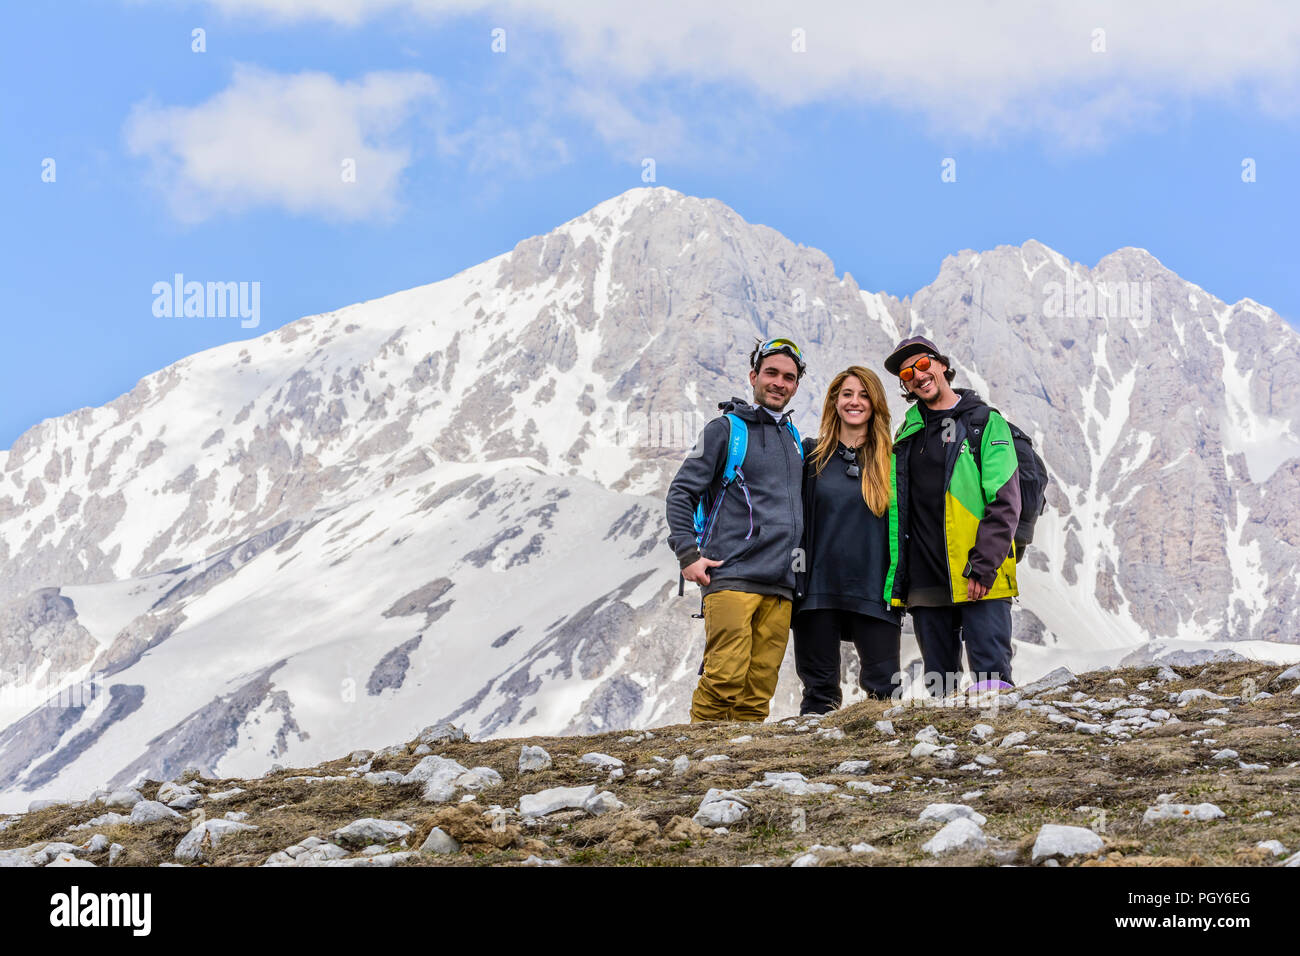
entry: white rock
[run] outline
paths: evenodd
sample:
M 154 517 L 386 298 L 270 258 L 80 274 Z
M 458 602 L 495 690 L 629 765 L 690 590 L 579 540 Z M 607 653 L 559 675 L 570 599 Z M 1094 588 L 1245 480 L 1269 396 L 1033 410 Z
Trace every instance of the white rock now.
M 175 859 L 186 860 L 198 860 L 204 857 L 208 850 L 215 848 L 224 836 L 237 832 L 257 829 L 254 825 L 219 819 L 209 819 L 195 827 L 180 841 L 174 852 Z
M 879 720 L 875 722 L 874 726 L 877 731 L 885 735 L 891 736 L 895 734 L 894 726 L 891 720 Z
M 1074 826 L 1051 824 L 1045 824 L 1040 829 L 1032 850 L 1032 861 L 1037 862 L 1041 859 L 1058 856 L 1067 857 L 1085 855 L 1101 850 L 1105 845 L 1100 836 L 1091 829 Z
M 1027 697 L 1032 696 L 1063 687 L 1073 682 L 1075 678 L 1071 671 L 1065 667 L 1058 667 L 1038 680 L 1018 688 L 1019 693 Z
M 238 795 L 244 793 L 244 788 L 235 787 L 229 790 L 217 792 L 209 794 L 209 799 L 213 801 L 220 801 L 228 799 Z M 341 776 L 333 779 L 347 779 Z
M 192 786 L 169 781 L 161 784 L 158 789 L 156 796 L 157 801 L 167 804 L 177 798 L 194 796 L 197 792 Z
M 96 865 L 89 861 L 82 860 L 70 853 L 65 853 L 57 854 L 52 861 L 46 864 L 46 867 L 93 867 Z
M 686 772 L 690 764 L 689 758 L 685 755 L 680 755 L 672 761 L 672 769 L 673 775 L 680 775 Z
M 68 831 L 81 831 L 117 825 L 127 824 L 131 821 L 128 815 L 110 812 L 93 818 L 81 824 L 67 827 Z
M 625 809 L 625 804 L 618 800 L 612 792 L 605 790 L 593 795 L 583 803 L 583 809 L 597 817 L 609 812 Z
M 102 802 L 106 807 L 115 808 L 130 808 L 144 799 L 137 789 L 128 789 L 111 792 Z
M 1274 856 L 1282 856 L 1287 854 L 1287 849 L 1279 840 L 1270 840 L 1268 841 L 1262 841 L 1256 844 L 1257 848 L 1265 850 L 1269 852 Z
M 1235 760 L 1239 758 L 1238 752 L 1234 750 L 1225 748 L 1212 754 L 1211 759 L 1218 761 Z
M 596 790 L 593 785 L 575 787 L 559 787 L 551 788 L 532 794 L 526 794 L 521 797 L 519 803 L 520 814 L 525 817 L 539 817 L 564 809 L 574 808 L 581 809 L 588 800 L 595 796 Z
M 1273 811 L 1268 810 L 1264 810 L 1252 815 L 1251 819 L 1258 819 L 1270 817 L 1274 815 Z
M 552 759 L 547 751 L 539 746 L 523 745 L 519 757 L 518 768 L 520 773 L 541 771 L 552 767 Z
M 651 780 L 656 778 L 662 776 L 662 771 L 654 768 L 642 769 L 635 771 L 635 777 L 642 779 Z
M 430 852 L 440 854 L 449 854 L 458 852 L 461 846 L 458 842 L 439 827 L 434 827 L 419 848 L 420 852 Z
M 178 819 L 182 816 L 164 803 L 151 800 L 142 800 L 133 805 L 129 818 L 130 824 L 147 824 L 167 819 Z
M 747 734 L 732 738 L 731 738 L 729 742 L 737 744 L 741 744 L 750 742 L 754 739 L 752 735 Z
M 434 725 L 424 728 L 416 738 L 416 742 L 432 746 L 445 743 L 462 741 L 466 741 L 470 738 L 463 730 L 448 722 L 443 721 Z
M 433 748 L 423 742 L 414 747 L 411 753 L 417 756 L 423 756 L 431 754 L 433 752 Z
M 709 802 L 707 798 L 693 817 L 694 822 L 702 826 L 718 826 L 730 824 L 737 821 L 747 813 L 749 808 L 744 804 L 734 799 L 715 799 Z
M 549 860 L 541 858 L 533 854 L 520 863 L 523 866 L 558 866 L 562 865 L 562 861 L 558 859 Z
M 987 839 L 979 825 L 972 820 L 962 817 L 948 823 L 930 840 L 923 844 L 922 850 L 934 856 L 938 856 L 944 853 L 961 850 L 979 850 L 987 847 Z
M 837 765 L 834 772 L 841 774 L 861 774 L 867 772 L 871 765 L 871 760 L 846 760 Z
M 962 804 L 942 803 L 935 803 L 927 806 L 918 817 L 918 822 L 932 821 L 942 823 L 947 823 L 960 818 L 968 819 L 981 827 L 987 822 L 985 817 L 970 807 Z
M 983 796 L 985 791 L 981 790 L 974 790 L 966 792 L 961 795 L 961 799 L 968 800 L 978 799 L 979 797 Z
M 581 763 L 595 766 L 603 770 L 610 770 L 624 766 L 623 760 L 609 755 L 597 752 L 592 752 L 584 755 L 579 759 Z
M 503 779 L 499 773 L 491 767 L 480 766 L 475 767 L 456 778 L 453 785 L 477 793 L 503 784 Z
M 42 799 L 40 800 L 34 800 L 29 803 L 27 810 L 29 813 L 53 807 L 67 804 L 70 801 L 53 799 Z
M 849 849 L 849 853 L 856 854 L 874 853 L 878 851 L 869 844 L 864 842 L 851 845 Z
M 825 728 L 817 731 L 813 734 L 818 739 L 834 741 L 843 740 L 846 736 L 844 731 L 837 726 L 832 728 Z
M 932 756 L 941 749 L 933 743 L 922 742 L 916 744 L 910 752 L 910 756 L 917 759 Z
M 998 745 L 1001 749 L 1018 745 L 1029 739 L 1029 734 L 1024 731 L 1015 731 L 1005 736 Z
M 1183 691 L 1176 695 L 1175 702 L 1177 706 L 1182 707 L 1186 706 L 1195 701 L 1200 699 L 1223 700 L 1228 699 L 1203 688 L 1192 688 Z
M 373 818 L 362 818 L 332 832 L 330 836 L 333 841 L 344 846 L 361 847 L 373 844 L 387 844 L 401 841 L 411 834 L 413 827 L 403 822 Z
M 393 785 L 402 783 L 404 775 L 397 771 L 381 771 L 377 772 L 369 772 L 364 774 L 363 779 L 366 782 L 376 786 Z
M 113 865 L 123 852 L 125 848 L 120 844 L 116 843 L 112 843 L 109 848 L 109 852 L 108 861 L 109 865 Z
M 1076 732 L 1094 735 L 1100 733 L 1103 727 L 1099 724 L 1093 723 L 1077 722 L 1074 728 Z
M 979 723 L 972 727 L 971 735 L 982 741 L 986 740 L 996 732 L 994 727 L 988 724 L 983 723 Z
M 94 854 L 101 852 L 110 847 L 110 842 L 107 837 L 101 834 L 96 834 L 81 847 L 83 852 Z
M 712 754 L 701 759 L 699 763 L 717 763 L 729 761 L 731 759 L 728 755 L 722 754 Z
M 815 867 L 820 865 L 820 859 L 817 853 L 813 852 L 808 852 L 798 857 L 791 863 L 791 867 Z
M 845 785 L 851 789 L 865 792 L 871 794 L 877 794 L 891 792 L 893 787 L 885 785 L 879 785 L 864 781 L 850 781 Z
M 362 749 L 351 752 L 348 757 L 348 761 L 353 764 L 359 764 L 369 761 L 374 755 L 373 751 Z
M 1172 819 L 1185 820 L 1207 821 L 1216 818 L 1225 816 L 1224 812 L 1215 805 L 1208 803 L 1202 803 L 1194 805 L 1169 802 L 1160 804 L 1147 810 L 1143 817 L 1143 823 L 1149 823 Z
M 920 742 L 935 744 L 939 742 L 939 733 L 933 725 L 928 725 L 922 730 L 916 733 L 914 739 Z

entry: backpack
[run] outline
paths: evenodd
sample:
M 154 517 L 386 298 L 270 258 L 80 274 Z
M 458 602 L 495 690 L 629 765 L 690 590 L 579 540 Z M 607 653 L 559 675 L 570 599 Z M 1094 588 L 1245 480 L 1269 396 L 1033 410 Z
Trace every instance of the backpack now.
M 725 417 L 729 427 L 727 454 L 721 476 L 721 482 L 715 497 L 706 491 L 697 503 L 694 514 L 694 528 L 697 544 L 701 552 L 711 536 L 722 501 L 729 487 L 735 484 L 742 491 L 749 506 L 750 526 L 746 541 L 753 534 L 752 505 L 742 468 L 747 451 L 748 433 L 747 424 L 733 413 L 727 413 Z M 802 461 L 804 454 L 802 440 L 792 421 L 788 420 L 783 425 L 793 438 Z M 679 574 L 679 596 L 684 594 L 684 578 Z
M 1021 560 L 1028 546 L 1032 543 L 1036 521 L 1047 507 L 1046 488 L 1050 480 L 1045 463 L 1033 448 L 1032 439 L 1007 419 L 1018 461 L 1018 475 L 1021 499 L 1021 512 L 1014 540 L 1017 563 Z M 977 468 L 980 467 L 980 439 L 990 412 L 998 409 L 985 405 L 972 410 L 966 417 L 967 427 L 974 439 L 970 445 Z

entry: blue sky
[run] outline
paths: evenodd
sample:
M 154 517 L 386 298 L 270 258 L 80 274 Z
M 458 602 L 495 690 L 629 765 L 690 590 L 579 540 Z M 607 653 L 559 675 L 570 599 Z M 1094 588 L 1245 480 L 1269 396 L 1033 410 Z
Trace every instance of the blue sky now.
M 394 0 L 104 0 L 10 6 L 0 44 L 0 192 L 5 210 L 0 265 L 8 346 L 0 355 L 0 449 L 42 419 L 111 400 L 148 373 L 206 347 L 259 335 L 297 318 L 447 277 L 642 183 L 641 157 L 656 158 L 656 184 L 725 201 L 743 216 L 824 251 L 865 288 L 905 296 L 932 280 L 946 254 L 1035 238 L 1087 265 L 1126 244 L 1144 247 L 1177 273 L 1229 302 L 1248 296 L 1300 321 L 1296 211 L 1300 206 L 1300 14 L 1266 0 L 1204 15 L 1199 31 L 1168 26 L 1189 4 L 1059 6 L 992 3 L 978 19 L 940 18 L 860 4 L 719 3 L 708 7 L 674 0 L 656 8 L 542 0 L 531 4 Z M 237 318 L 156 318 L 151 287 L 179 272 L 194 280 L 261 282 L 261 326 L 243 329 Z M 339 154 L 360 156 L 352 188 L 339 186 Z M 944 157 L 957 159 L 957 183 L 939 181 Z M 1256 160 L 1257 182 L 1241 182 L 1242 158 Z M 206 52 L 191 51 L 193 28 L 205 29 Z M 493 29 L 505 29 L 506 51 L 492 52 Z M 55 182 L 41 181 L 44 159 L 55 159 Z

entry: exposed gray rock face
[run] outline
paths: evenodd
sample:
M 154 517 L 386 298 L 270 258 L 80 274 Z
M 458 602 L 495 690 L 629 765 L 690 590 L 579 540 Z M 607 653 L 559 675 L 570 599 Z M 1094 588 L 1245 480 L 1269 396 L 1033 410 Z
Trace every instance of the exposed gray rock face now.
M 367 682 L 367 693 L 376 697 L 386 688 L 401 688 L 410 664 L 410 655 L 420 646 L 422 635 L 416 636 L 389 651 L 376 665 Z

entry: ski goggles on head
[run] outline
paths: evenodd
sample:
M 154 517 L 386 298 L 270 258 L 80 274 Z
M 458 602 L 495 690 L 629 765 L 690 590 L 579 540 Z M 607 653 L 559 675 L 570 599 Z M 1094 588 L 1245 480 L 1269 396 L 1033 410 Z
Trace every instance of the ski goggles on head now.
M 930 368 L 932 360 L 937 359 L 937 356 L 928 355 L 923 355 L 912 364 L 899 370 L 898 376 L 903 382 L 911 381 L 917 371 L 925 371 Z
M 764 358 L 774 354 L 787 354 L 794 360 L 800 372 L 804 370 L 805 366 L 801 351 L 795 342 L 787 338 L 776 338 L 762 343 L 758 346 L 754 361 L 754 367 L 756 371 Z

